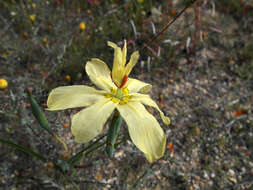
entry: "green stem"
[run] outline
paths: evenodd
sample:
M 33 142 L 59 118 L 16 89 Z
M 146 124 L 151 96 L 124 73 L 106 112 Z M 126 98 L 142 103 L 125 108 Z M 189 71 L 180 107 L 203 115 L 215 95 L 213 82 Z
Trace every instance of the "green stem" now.
M 102 142 L 104 143 L 98 144 L 90 149 L 89 151 L 85 152 L 85 155 L 87 155 L 91 153 L 95 150 L 105 145 L 106 143 L 107 142 Z
M 93 148 L 95 144 L 96 145 L 98 142 L 99 141 L 105 137 L 107 135 L 102 135 L 102 136 L 92 143 L 90 144 L 86 147 L 77 153 L 68 160 L 68 164 L 69 163 L 73 165 L 82 159 L 82 157 L 83 157 L 88 154 L 86 153 L 90 151 L 86 151 L 92 148 L 93 150 L 92 146 Z
M 118 136 L 118 132 L 122 123 L 122 118 L 118 111 L 115 111 L 114 114 L 113 118 L 112 118 L 108 133 L 106 144 L 106 151 L 110 159 L 111 158 L 112 158 L 115 147 L 116 140 Z
M 47 159 L 38 153 L 35 152 L 27 148 L 17 144 L 9 140 L 4 139 L 0 139 L 0 143 L 1 142 L 5 144 L 7 144 L 16 149 L 20 151 L 30 155 L 44 162 L 47 162 Z
M 42 161 L 46 163 L 48 162 L 48 159 L 44 157 L 38 153 L 35 152 L 31 150 L 30 149 L 23 146 L 17 144 L 9 140 L 4 139 L 0 139 L 0 143 L 1 142 L 10 146 L 16 149 L 17 150 L 18 150 L 29 155 Z M 62 173 L 63 173 L 62 168 L 60 166 L 53 162 L 54 166 L 54 168 Z

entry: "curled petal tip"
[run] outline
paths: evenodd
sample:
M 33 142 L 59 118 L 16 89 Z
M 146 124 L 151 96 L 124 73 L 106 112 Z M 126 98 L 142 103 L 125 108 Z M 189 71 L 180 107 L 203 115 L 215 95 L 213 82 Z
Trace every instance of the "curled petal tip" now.
M 161 114 L 162 121 L 165 123 L 163 124 L 170 125 L 171 121 L 169 117 L 167 117 L 163 114 Z
M 107 45 L 113 48 L 117 48 L 117 45 L 114 43 L 109 41 L 108 40 Z

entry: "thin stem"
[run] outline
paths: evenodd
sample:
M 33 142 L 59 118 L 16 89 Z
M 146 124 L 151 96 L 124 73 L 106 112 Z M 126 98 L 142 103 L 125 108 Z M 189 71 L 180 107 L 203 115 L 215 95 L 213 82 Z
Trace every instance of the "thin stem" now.
M 59 142 L 62 144 L 66 152 L 68 152 L 69 151 L 67 146 L 65 142 L 59 137 L 55 134 L 53 132 L 53 137 Z
M 86 155 L 86 153 L 83 153 L 86 151 L 92 148 L 95 144 L 106 136 L 106 134 L 103 135 L 92 143 L 90 144 L 86 147 L 77 153 L 68 160 L 69 163 L 74 164 L 80 160 L 84 155 Z
M 34 157 L 35 158 L 36 158 L 46 163 L 48 162 L 48 159 L 44 157 L 40 154 L 33 151 L 28 148 L 25 147 L 17 144 L 9 140 L 4 139 L 0 139 L 0 143 L 1 142 L 5 144 L 9 145 L 14 148 L 22 152 Z M 53 162 L 54 166 L 55 169 L 61 171 L 59 172 L 63 173 L 62 168 L 57 164 Z
M 148 44 L 152 44 L 153 42 L 154 41 L 168 29 L 182 14 L 195 2 L 198 0 L 191 0 L 184 8 L 184 9 L 180 11 L 180 13 L 175 16 L 163 29 L 154 36 L 152 38 L 148 43 Z M 145 45 L 144 45 L 141 50 L 142 51 L 149 46 Z
M 20 151 L 30 155 L 44 162 L 47 162 L 47 159 L 38 153 L 35 152 L 23 146 L 17 144 L 9 140 L 4 139 L 0 139 L 0 143 L 1 142 L 5 144 L 7 144 Z
M 115 111 L 112 119 L 110 125 L 108 132 L 106 143 L 106 148 L 105 148 L 107 155 L 108 153 L 109 158 L 112 158 L 115 148 L 115 144 L 117 139 L 119 130 L 122 124 L 122 118 L 118 111 Z
M 107 142 L 102 142 L 104 143 L 98 144 L 90 149 L 90 150 L 84 153 L 86 156 L 94 151 L 99 148 L 105 145 L 106 143 Z

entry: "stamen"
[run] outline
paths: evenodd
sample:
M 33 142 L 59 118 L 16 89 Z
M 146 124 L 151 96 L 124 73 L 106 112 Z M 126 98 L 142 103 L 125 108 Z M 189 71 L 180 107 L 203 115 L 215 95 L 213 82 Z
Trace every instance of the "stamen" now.
M 111 98 L 113 96 L 111 94 L 107 93 L 105 95 L 106 98 Z
M 124 95 L 128 95 L 129 91 L 129 89 L 127 88 L 123 88 L 123 91 Z
M 127 102 L 123 100 L 122 100 L 118 103 L 121 105 L 128 103 Z
M 111 101 L 115 103 L 116 103 L 120 100 L 118 98 L 112 97 Z
M 123 88 L 126 83 L 128 79 L 128 76 L 126 75 L 124 75 L 122 82 L 119 88 Z
M 111 93 L 114 94 L 118 91 L 117 90 L 112 88 L 111 89 Z
M 117 89 L 111 88 L 111 93 L 107 93 L 104 95 L 106 98 L 110 98 L 112 102 L 116 103 L 119 102 L 119 104 L 126 104 L 129 100 L 131 97 L 131 95 L 128 95 L 129 91 L 129 89 L 125 87 L 126 88 L 119 88 Z

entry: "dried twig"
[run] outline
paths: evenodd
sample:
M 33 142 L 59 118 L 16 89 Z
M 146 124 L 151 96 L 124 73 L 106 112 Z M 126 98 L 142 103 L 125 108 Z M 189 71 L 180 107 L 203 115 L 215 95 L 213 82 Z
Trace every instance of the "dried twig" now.
M 172 20 L 159 32 L 154 36 L 153 37 L 148 43 L 151 44 L 161 35 L 177 20 L 192 4 L 198 0 L 191 0 L 185 7 L 182 11 L 181 9 L 181 12 L 174 17 L 173 20 Z M 148 46 L 143 46 L 141 50 L 142 51 Z

